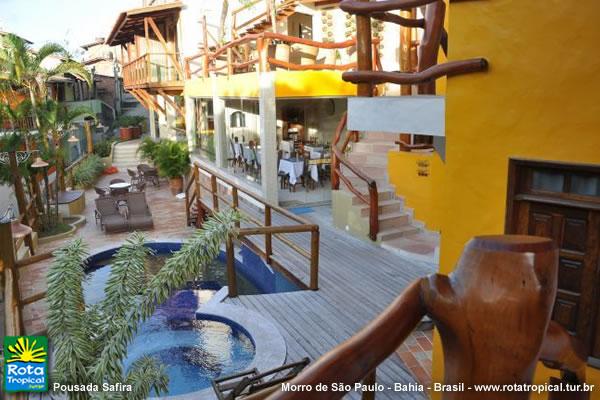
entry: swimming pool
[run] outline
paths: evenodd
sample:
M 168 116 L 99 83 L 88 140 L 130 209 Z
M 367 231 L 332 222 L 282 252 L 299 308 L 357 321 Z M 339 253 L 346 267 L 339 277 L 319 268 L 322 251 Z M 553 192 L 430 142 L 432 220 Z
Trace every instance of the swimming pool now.
M 164 303 L 158 307 L 152 317 L 140 325 L 136 336 L 128 348 L 128 357 L 124 363 L 124 370 L 143 355 L 151 355 L 164 364 L 169 376 L 169 395 L 176 395 L 199 391 L 210 387 L 211 379 L 247 369 L 255 357 L 255 341 L 244 327 L 225 318 L 197 319 L 195 314 L 201 306 L 208 303 L 217 291 L 226 285 L 225 255 L 221 254 L 219 258 L 202 270 L 200 276 L 175 293 Z M 236 259 L 239 294 L 271 293 L 298 290 L 300 289 L 278 272 L 273 270 L 247 248 L 242 247 Z M 110 275 L 110 260 L 118 248 L 113 248 L 93 255 L 88 259 L 87 278 L 84 284 L 84 296 L 87 304 L 95 304 L 103 299 L 105 286 Z M 156 254 L 150 257 L 146 268 L 149 274 L 157 273 L 171 253 L 179 249 L 182 244 L 174 242 L 147 244 Z

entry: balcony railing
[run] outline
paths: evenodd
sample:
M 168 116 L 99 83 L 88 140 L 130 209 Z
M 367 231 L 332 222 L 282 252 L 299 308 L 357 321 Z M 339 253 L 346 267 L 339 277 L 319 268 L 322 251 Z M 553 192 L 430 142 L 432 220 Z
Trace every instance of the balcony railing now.
M 213 50 L 205 48 L 200 53 L 185 59 L 186 77 L 208 77 L 211 72 L 224 75 L 229 75 L 254 71 L 265 72 L 270 71 L 272 67 L 279 69 L 295 71 L 314 70 L 329 70 L 348 71 L 357 67 L 355 50 L 357 42 L 355 38 L 342 42 L 320 42 L 272 32 L 264 32 L 255 34 L 249 34 L 225 44 Z M 381 70 L 381 64 L 379 56 L 379 40 L 373 38 L 372 43 L 372 49 L 375 69 Z
M 0 126 L 0 131 L 31 131 L 36 129 L 35 121 L 33 116 L 28 116 L 17 120 L 12 123 L 8 120 L 4 120 Z
M 178 58 L 178 54 L 156 53 L 147 53 L 130 62 L 123 67 L 123 75 L 124 85 L 126 88 L 165 84 L 183 81 L 183 76 L 179 73 L 180 67 L 172 60 Z

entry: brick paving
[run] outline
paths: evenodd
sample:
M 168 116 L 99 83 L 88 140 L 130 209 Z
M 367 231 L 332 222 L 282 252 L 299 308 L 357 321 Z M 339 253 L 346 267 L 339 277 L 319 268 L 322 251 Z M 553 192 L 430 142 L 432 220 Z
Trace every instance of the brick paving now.
M 433 330 L 423 331 L 416 330 L 411 334 L 396 352 L 396 353 L 407 367 L 415 378 L 417 382 L 426 386 L 432 384 L 432 378 L 431 374 L 432 368 L 432 340 Z

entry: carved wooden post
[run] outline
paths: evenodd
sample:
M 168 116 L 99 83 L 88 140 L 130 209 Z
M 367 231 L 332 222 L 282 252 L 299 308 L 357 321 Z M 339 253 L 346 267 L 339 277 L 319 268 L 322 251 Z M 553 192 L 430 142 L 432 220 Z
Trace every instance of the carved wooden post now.
M 5 331 L 6 335 L 15 336 L 21 335 L 24 331 L 24 327 L 20 310 L 20 301 L 19 274 L 16 265 L 16 258 L 12 233 L 10 222 L 0 223 L 0 261 L 3 266 L 5 290 L 5 304 L 6 310 L 5 319 Z
M 357 71 L 372 71 L 373 67 L 372 50 L 371 18 L 367 15 L 356 15 L 357 39 Z M 359 83 L 357 90 L 357 96 L 370 97 L 373 95 L 373 85 L 369 83 Z M 364 2 L 369 2 L 369 0 L 358 0 Z
M 202 19 L 203 39 L 204 48 L 203 67 L 203 75 L 206 79 L 209 75 L 209 56 L 210 58 L 209 51 L 208 36 L 206 16 L 204 15 Z
M 89 121 L 85 121 L 84 124 L 84 130 L 86 135 L 87 147 L 87 154 L 89 155 L 93 154 L 93 148 L 94 150 L 93 141 L 93 137 L 91 128 L 91 124 Z
M 218 189 L 217 178 L 215 175 L 211 175 L 211 188 L 213 204 L 213 208 L 216 213 L 219 209 L 218 194 Z

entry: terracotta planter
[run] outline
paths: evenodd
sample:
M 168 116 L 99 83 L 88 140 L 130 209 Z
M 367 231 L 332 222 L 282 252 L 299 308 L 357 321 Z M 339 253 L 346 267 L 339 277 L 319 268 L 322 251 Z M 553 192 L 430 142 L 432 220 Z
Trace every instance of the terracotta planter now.
M 136 139 L 141 137 L 141 127 L 139 126 L 135 126 L 131 128 L 132 130 L 132 138 Z
M 132 128 L 130 127 L 121 127 L 119 131 L 120 140 L 123 141 L 131 140 L 132 138 Z
M 172 195 L 177 195 L 183 191 L 183 178 L 181 177 L 176 177 L 174 178 L 169 178 L 169 184 L 171 191 Z

